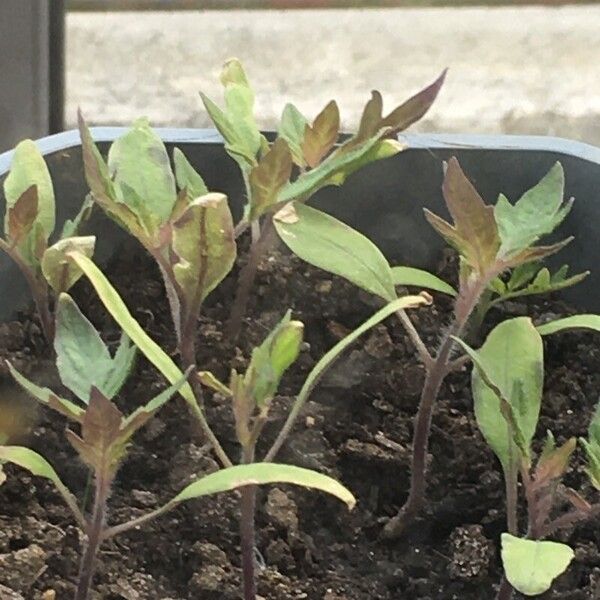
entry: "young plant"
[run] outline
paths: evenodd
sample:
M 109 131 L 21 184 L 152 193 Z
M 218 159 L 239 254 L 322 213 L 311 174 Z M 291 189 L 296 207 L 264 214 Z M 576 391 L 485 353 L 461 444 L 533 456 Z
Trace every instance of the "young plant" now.
M 75 249 L 90 256 L 94 253 L 95 237 L 91 236 L 80 237 L 76 235 L 81 224 L 89 215 L 92 203 L 87 199 L 73 221 L 67 221 L 63 227 L 57 242 L 49 246 L 49 239 L 55 229 L 55 201 L 52 181 L 44 159 L 32 140 L 24 140 L 15 149 L 10 172 L 4 182 L 4 192 L 6 203 L 4 223 L 4 238 L 0 238 L 0 248 L 16 263 L 26 280 L 32 294 L 45 338 L 51 345 L 54 335 L 54 327 L 49 286 L 55 295 L 68 291 L 81 275 L 76 266 L 66 260 L 66 252 Z
M 292 321 L 289 312 L 253 353 L 249 366 L 244 375 L 232 371 L 229 385 L 223 384 L 208 371 L 198 372 L 198 380 L 222 395 L 231 397 L 238 440 L 242 449 L 242 464 L 235 467 L 206 421 L 202 408 L 197 403 L 190 385 L 185 383 L 178 390 L 204 424 L 209 440 L 227 471 L 247 466 L 255 459 L 256 444 L 269 415 L 270 406 L 284 372 L 296 360 L 302 339 L 303 325 L 297 321 Z M 425 295 L 396 298 L 388 303 L 361 325 L 341 340 L 320 359 L 308 375 L 295 401 L 285 422 L 261 463 L 263 469 L 272 466 L 278 452 L 292 430 L 295 422 L 309 396 L 327 370 L 351 344 L 367 331 L 395 312 L 424 305 L 430 301 Z M 103 304 L 119 325 L 151 363 L 171 382 L 177 382 L 182 373 L 169 356 L 144 331 L 133 317 L 112 285 L 89 258 L 75 252 L 70 257 L 90 280 Z M 241 526 L 244 600 L 254 600 L 256 596 L 254 565 L 254 518 L 255 488 L 250 485 L 241 491 Z M 323 476 L 312 471 L 301 470 L 303 474 L 302 482 L 289 479 L 284 480 L 306 486 L 313 474 L 317 479 Z M 278 473 L 286 470 L 286 465 L 276 465 Z M 289 466 L 290 473 L 296 473 L 297 468 Z
M 544 446 L 534 466 L 531 446 L 537 426 L 542 398 L 544 368 L 542 334 L 553 333 L 552 328 L 542 326 L 536 329 L 528 317 L 520 317 L 503 322 L 492 330 L 482 347 L 476 351 L 460 340 L 456 340 L 467 353 L 475 365 L 472 375 L 472 387 L 475 415 L 482 434 L 500 461 L 504 474 L 506 493 L 507 532 L 502 534 L 502 558 L 505 574 L 496 600 L 510 600 L 514 589 L 527 596 L 542 594 L 550 588 L 554 579 L 567 568 L 574 556 L 573 550 L 565 544 L 545 540 L 559 529 L 571 527 L 600 513 L 600 504 L 591 505 L 574 490 L 561 483 L 577 443 L 573 437 L 558 447 L 552 434 L 548 431 Z M 597 409 L 589 429 L 589 440 L 581 440 L 588 457 L 588 474 L 593 485 L 598 489 L 600 435 L 600 413 Z M 517 484 L 520 476 L 527 505 L 527 525 L 525 537 L 519 537 Z M 571 505 L 569 511 L 553 516 L 565 503 Z
M 483 295 L 503 273 L 540 260 L 560 250 L 570 239 L 547 246 L 534 246 L 541 237 L 552 232 L 565 217 L 572 203 L 563 203 L 564 176 L 561 166 L 557 163 L 542 180 L 512 206 L 502 195 L 495 206 L 486 205 L 462 171 L 456 159 L 452 158 L 447 165 L 443 186 L 444 199 L 454 221 L 453 225 L 425 209 L 425 216 L 430 223 L 459 254 L 460 260 L 458 291 L 430 273 L 407 267 L 391 267 L 377 247 L 361 234 L 325 213 L 298 203 L 290 203 L 274 216 L 275 227 L 281 239 L 299 257 L 316 266 L 343 277 L 388 302 L 396 296 L 395 285 L 413 285 L 438 291 L 455 297 L 453 321 L 444 331 L 437 353 L 431 354 L 405 311 L 398 311 L 399 319 L 409 335 L 424 366 L 426 374 L 413 434 L 411 481 L 409 496 L 403 508 L 384 528 L 385 537 L 397 537 L 408 523 L 420 512 L 425 500 L 426 478 L 426 461 L 432 414 L 441 385 L 448 373 L 463 365 L 466 357 L 454 358 L 455 343 L 454 336 L 460 336 L 466 331 Z
M 284 108 L 276 139 L 271 143 L 260 133 L 254 115 L 254 94 L 241 64 L 236 58 L 225 63 L 221 76 L 224 91 L 225 107 L 221 109 L 203 93 L 201 99 L 215 126 L 224 138 L 226 151 L 238 163 L 245 186 L 246 201 L 242 218 L 236 226 L 236 237 L 250 227 L 252 232 L 252 241 L 247 263 L 241 271 L 228 329 L 230 337 L 235 338 L 239 333 L 256 272 L 262 258 L 272 247 L 275 238 L 271 215 L 290 201 L 305 202 L 322 187 L 329 185 L 341 185 L 350 174 L 368 164 L 394 155 L 404 148 L 396 138 L 399 133 L 424 116 L 435 100 L 445 79 L 445 70 L 436 81 L 394 109 L 384 118 L 382 95 L 374 90 L 364 109 L 357 132 L 337 146 L 340 135 L 340 113 L 336 101 L 330 101 L 311 123 L 294 105 L 289 104 Z
M 9 364 L 9 368 L 18 383 L 36 399 L 65 416 L 80 427 L 80 433 L 67 429 L 66 438 L 94 474 L 94 501 L 91 515 L 85 516 L 78 506 L 75 496 L 63 483 L 54 469 L 41 455 L 25 447 L 0 445 L 0 461 L 14 463 L 53 482 L 85 534 L 86 540 L 74 600 L 87 600 L 90 596 L 98 551 L 101 544 L 115 535 L 125 532 L 165 513 L 184 501 L 202 496 L 241 488 L 243 497 L 257 485 L 271 483 L 290 483 L 320 490 L 339 498 L 352 508 L 356 500 L 348 490 L 331 478 L 306 469 L 273 463 L 253 464 L 249 460 L 242 465 L 222 470 L 202 478 L 189 485 L 163 506 L 125 523 L 109 526 L 107 522 L 109 497 L 116 474 L 125 458 L 134 434 L 147 422 L 185 385 L 191 368 L 172 385 L 146 404 L 125 418 L 110 398 L 122 387 L 131 364 L 132 349 L 128 342 L 123 342 L 112 359 L 96 331 L 67 294 L 61 294 L 59 301 L 56 341 L 57 365 L 62 381 L 78 398 L 79 403 L 62 398 L 49 389 L 38 386 L 27 379 Z M 267 380 L 260 383 L 256 377 L 255 390 L 263 390 L 261 398 L 267 398 L 271 388 Z M 84 363 L 88 365 L 92 357 L 99 369 L 81 368 Z M 274 359 L 269 361 L 273 365 L 278 362 Z

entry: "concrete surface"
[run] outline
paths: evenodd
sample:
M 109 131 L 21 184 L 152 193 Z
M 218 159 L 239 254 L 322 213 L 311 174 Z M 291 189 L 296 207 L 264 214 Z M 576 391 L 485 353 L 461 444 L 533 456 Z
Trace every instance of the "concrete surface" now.
M 205 126 L 209 123 L 197 93 L 201 89 L 220 102 L 221 92 L 218 77 L 222 61 L 234 55 L 242 59 L 257 92 L 257 112 L 261 126 L 272 127 L 286 101 L 294 102 L 311 117 L 332 97 L 340 102 L 344 124 L 353 128 L 372 87 L 382 91 L 388 108 L 431 81 L 444 66 L 451 67 L 448 82 L 433 110 L 415 130 L 449 132 L 502 132 L 558 135 L 600 144 L 600 5 L 560 8 L 451 8 L 281 12 L 277 11 L 100 13 L 70 13 L 67 24 L 67 121 L 73 126 L 78 105 L 93 124 L 124 124 L 144 114 L 156 125 Z

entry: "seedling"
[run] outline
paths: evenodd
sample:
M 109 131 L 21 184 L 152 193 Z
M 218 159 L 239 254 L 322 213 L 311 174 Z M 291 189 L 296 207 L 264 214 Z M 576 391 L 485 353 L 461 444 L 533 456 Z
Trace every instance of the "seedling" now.
M 75 219 L 64 224 L 57 242 L 49 246 L 49 239 L 55 229 L 55 201 L 52 181 L 45 161 L 32 140 L 25 140 L 15 148 L 11 169 L 4 182 L 4 193 L 6 201 L 4 224 L 5 237 L 0 239 L 0 249 L 7 253 L 17 265 L 24 276 L 32 294 L 45 338 L 51 345 L 54 335 L 54 328 L 49 287 L 56 296 L 69 290 L 81 275 L 76 266 L 66 260 L 66 253 L 74 248 L 91 257 L 94 251 L 95 237 L 91 236 L 82 237 L 77 235 L 82 222 L 88 217 L 91 209 L 91 201 L 86 200 Z
M 496 600 L 511 600 L 513 588 L 528 596 L 542 594 L 550 588 L 554 579 L 567 568 L 574 556 L 573 550 L 566 544 L 544 540 L 559 529 L 573 527 L 576 523 L 600 514 L 600 504 L 591 505 L 576 491 L 565 486 L 562 481 L 577 441 L 572 437 L 558 447 L 552 433 L 548 431 L 544 446 L 534 467 L 531 446 L 537 426 L 542 398 L 544 368 L 542 334 L 554 333 L 564 327 L 564 321 L 535 328 L 529 318 L 521 317 L 503 322 L 494 328 L 481 348 L 475 351 L 464 342 L 456 339 L 473 361 L 472 385 L 475 414 L 480 430 L 502 465 L 506 488 L 507 516 L 507 532 L 502 534 L 502 556 L 505 574 Z M 597 410 L 590 426 L 588 440 L 581 440 L 588 457 L 588 474 L 594 487 L 599 488 L 600 411 Z M 519 537 L 517 488 L 519 476 L 523 485 L 527 507 L 526 537 Z M 556 510 L 567 502 L 571 509 L 555 517 Z
M 109 497 L 116 473 L 125 459 L 134 434 L 160 410 L 186 384 L 190 369 L 183 375 L 180 371 L 178 381 L 126 418 L 110 399 L 120 388 L 131 365 L 131 346 L 123 340 L 113 359 L 90 323 L 67 294 L 61 294 L 59 301 L 56 342 L 57 366 L 62 381 L 78 398 L 77 403 L 61 397 L 49 389 L 40 387 L 27 379 L 9 364 L 9 368 L 18 383 L 37 400 L 65 416 L 80 427 L 80 433 L 67 429 L 66 438 L 94 474 L 95 495 L 91 515 L 83 515 L 74 495 L 63 483 L 54 469 L 41 455 L 25 447 L 0 445 L 0 460 L 14 463 L 53 482 L 85 534 L 87 540 L 81 561 L 75 600 L 87 600 L 90 596 L 99 546 L 109 538 L 127 531 L 163 514 L 184 501 L 202 496 L 242 488 L 242 499 L 257 485 L 271 483 L 290 483 L 320 490 L 339 498 L 352 508 L 356 500 L 348 490 L 331 478 L 307 469 L 273 463 L 252 464 L 250 459 L 242 465 L 222 470 L 202 478 L 189 485 L 163 506 L 125 523 L 109 526 L 107 522 Z M 273 383 L 262 378 L 268 373 L 260 355 L 275 369 L 278 363 L 274 354 L 265 357 L 266 346 L 256 351 L 257 377 L 253 377 L 253 391 L 265 402 L 273 391 Z M 96 358 L 98 370 L 82 369 L 81 363 Z M 283 352 L 289 359 L 294 355 Z M 285 350 L 277 343 L 278 350 Z
M 273 229 L 272 214 L 292 200 L 298 203 L 305 202 L 321 188 L 328 185 L 341 185 L 351 173 L 372 162 L 392 156 L 403 149 L 395 136 L 425 115 L 435 100 L 445 79 L 445 70 L 436 81 L 394 109 L 384 118 L 382 95 L 377 91 L 373 91 L 370 99 L 365 106 L 357 132 L 338 145 L 340 134 L 340 112 L 336 101 L 330 101 L 311 123 L 293 104 L 287 104 L 283 111 L 276 139 L 271 143 L 260 133 L 254 115 L 254 94 L 240 61 L 233 59 L 225 63 L 221 76 L 224 91 L 225 107 L 221 109 L 203 93 L 202 98 L 205 108 L 224 139 L 226 152 L 239 164 L 245 186 L 246 202 L 242 218 L 236 225 L 236 237 L 250 227 L 252 232 L 252 243 L 247 263 L 240 273 L 236 296 L 232 309 L 228 331 L 230 337 L 237 337 L 246 311 L 246 307 L 260 261 L 271 250 L 275 237 Z
M 469 356 L 455 357 L 455 337 L 469 330 L 474 312 L 488 290 L 497 289 L 504 274 L 535 263 L 563 248 L 571 238 L 546 246 L 533 245 L 542 237 L 552 232 L 567 215 L 572 202 L 563 203 L 564 175 L 560 165 L 556 164 L 542 180 L 513 205 L 502 195 L 495 206 L 486 205 L 462 171 L 457 160 L 453 158 L 448 163 L 444 177 L 443 194 L 454 224 L 449 223 L 425 209 L 425 216 L 430 223 L 458 253 L 460 258 L 458 291 L 432 274 L 413 268 L 391 266 L 376 246 L 361 234 L 325 213 L 299 203 L 290 203 L 274 216 L 275 227 L 281 239 L 299 257 L 316 266 L 343 277 L 387 302 L 397 297 L 395 285 L 410 285 L 441 292 L 455 297 L 453 322 L 443 330 L 437 353 L 431 354 L 405 311 L 399 311 L 398 316 L 413 343 L 426 371 L 418 412 L 415 419 L 410 493 L 404 507 L 385 527 L 384 536 L 395 537 L 420 513 L 425 500 L 426 478 L 426 460 L 432 414 L 441 385 L 448 373 L 462 366 Z M 587 274 L 582 274 L 571 279 L 568 283 L 575 283 Z
M 242 450 L 242 464 L 235 467 L 208 424 L 189 384 L 181 385 L 179 392 L 192 408 L 194 413 L 205 425 L 209 440 L 226 467 L 225 471 L 254 466 L 256 443 L 268 418 L 270 406 L 282 376 L 298 355 L 302 338 L 303 326 L 288 313 L 253 353 L 249 366 L 243 375 L 233 371 L 227 386 L 209 372 L 198 372 L 198 380 L 220 394 L 231 398 L 238 441 Z M 158 368 L 168 381 L 177 383 L 183 374 L 167 353 L 147 335 L 131 314 L 114 288 L 93 262 L 84 255 L 74 252 L 71 257 L 91 282 L 104 305 L 126 334 L 131 338 L 148 360 Z M 273 466 L 275 457 L 287 438 L 304 404 L 321 378 L 342 352 L 367 331 L 395 312 L 424 305 L 430 300 L 424 296 L 405 296 L 393 300 L 331 348 L 316 364 L 307 377 L 282 428 L 260 464 L 261 470 Z M 241 511 L 240 526 L 242 545 L 244 600 L 255 600 L 254 547 L 254 516 L 255 490 L 252 484 L 241 490 Z M 287 482 L 307 485 L 313 475 L 318 482 L 323 475 L 302 469 L 303 477 L 301 481 L 294 479 L 297 468 L 276 464 L 278 474 L 290 469 Z

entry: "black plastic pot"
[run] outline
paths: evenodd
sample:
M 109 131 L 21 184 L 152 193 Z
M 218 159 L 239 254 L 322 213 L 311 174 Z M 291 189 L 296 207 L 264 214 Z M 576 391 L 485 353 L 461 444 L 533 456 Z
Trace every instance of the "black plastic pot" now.
M 422 208 L 427 207 L 440 214 L 446 213 L 441 194 L 442 162 L 455 155 L 485 200 L 493 203 L 500 191 L 513 201 L 542 177 L 556 161 L 561 161 L 566 173 L 566 195 L 576 197 L 575 206 L 561 228 L 559 236 L 575 235 L 575 240 L 554 259 L 554 264 L 569 264 L 573 272 L 591 269 L 592 275 L 582 283 L 565 292 L 565 297 L 583 311 L 600 311 L 600 296 L 595 292 L 600 286 L 600 269 L 596 269 L 596 259 L 600 254 L 600 149 L 582 143 L 556 138 L 532 136 L 432 135 L 406 135 L 409 148 L 390 159 L 373 164 L 350 177 L 344 186 L 324 189 L 311 202 L 363 232 L 374 241 L 394 264 L 427 267 L 434 266 L 444 246 L 443 242 L 424 219 Z M 203 176 L 210 189 L 228 194 L 236 219 L 241 214 L 242 182 L 235 164 L 225 153 L 220 136 L 213 130 L 177 129 L 158 129 L 168 147 L 179 146 Z M 59 223 L 76 213 L 87 191 L 83 173 L 79 134 L 75 130 L 40 139 L 38 143 L 47 160 L 54 181 Z M 16 268 L 6 256 L 0 256 L 0 319 L 7 319 L 29 301 L 29 294 Z M 105 261 L 127 236 L 113 224 L 97 213 L 92 228 L 99 234 L 97 260 Z M 91 132 L 103 151 L 112 141 L 124 132 L 124 128 L 96 128 Z M 0 181 L 10 169 L 12 152 L 0 154 Z M 4 214 L 4 201 L 2 197 L 0 212 Z

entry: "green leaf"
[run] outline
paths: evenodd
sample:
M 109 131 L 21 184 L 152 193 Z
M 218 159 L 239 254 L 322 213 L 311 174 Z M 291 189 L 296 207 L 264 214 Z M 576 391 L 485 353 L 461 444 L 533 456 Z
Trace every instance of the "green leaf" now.
M 501 462 L 505 470 L 509 469 L 512 458 L 512 441 L 516 442 L 525 457 L 529 458 L 530 445 L 536 430 L 541 402 L 543 383 L 543 344 L 540 336 L 528 317 L 519 317 L 502 322 L 491 331 L 482 347 L 477 352 L 463 342 L 458 340 L 472 358 L 476 367 L 472 374 L 472 385 L 475 415 L 482 434 Z
M 33 185 L 26 189 L 12 206 L 7 208 L 6 231 L 6 237 L 12 247 L 20 246 L 28 237 L 34 226 L 38 215 L 38 198 L 36 185 Z
M 563 205 L 564 185 L 564 174 L 562 166 L 557 162 L 543 179 L 520 198 L 513 206 L 504 195 L 500 195 L 494 210 L 495 217 L 502 242 L 499 255 L 506 257 L 531 246 L 542 237 L 552 232 L 564 219 L 571 209 L 572 200 Z
M 174 275 L 183 295 L 187 309 L 187 318 L 196 318 L 201 302 L 224 278 L 232 268 L 236 255 L 236 247 L 233 223 L 226 196 L 219 193 L 209 193 L 192 201 L 182 215 L 173 225 L 172 250 L 176 261 L 173 266 Z
M 56 294 L 68 291 L 79 279 L 82 275 L 81 270 L 71 261 L 67 257 L 68 253 L 76 250 L 89 257 L 93 256 L 96 239 L 93 235 L 83 237 L 73 237 L 62 239 L 46 249 L 42 257 L 41 264 L 41 269 L 45 278 Z
M 281 239 L 296 255 L 310 264 L 347 279 L 364 290 L 390 301 L 396 298 L 396 294 L 389 264 L 379 249 L 366 237 L 342 222 L 323 212 L 300 203 L 296 203 L 287 207 L 274 216 L 274 224 Z
M 146 118 L 136 121 L 130 131 L 116 140 L 111 146 L 108 156 L 109 174 L 113 180 L 118 201 L 127 205 L 148 227 L 151 232 L 167 221 L 170 216 L 177 197 L 174 178 L 165 146 L 161 139 L 151 128 Z
M 288 182 L 292 173 L 292 156 L 286 141 L 281 138 L 277 138 L 267 153 L 263 156 L 258 164 L 250 170 L 249 181 L 251 194 L 248 217 L 250 221 L 256 219 L 277 202 L 279 192 Z
M 515 291 L 520 289 L 524 286 L 531 282 L 531 281 L 539 271 L 540 267 L 538 262 L 531 262 L 519 265 L 512 270 L 510 277 L 506 285 L 508 291 Z
M 0 462 L 10 462 L 19 466 L 27 470 L 35 476 L 42 477 L 51 481 L 59 492 L 75 516 L 80 527 L 85 527 L 84 519 L 77 505 L 77 501 L 73 495 L 64 484 L 50 463 L 40 455 L 29 448 L 17 446 L 0 446 Z
M 312 125 L 306 125 L 301 147 L 306 164 L 311 168 L 316 167 L 331 150 L 338 139 L 340 124 L 340 115 L 338 106 L 335 101 L 331 101 L 327 105 L 315 119 Z
M 303 116 L 295 106 L 291 104 L 286 104 L 283 111 L 278 131 L 278 137 L 282 138 L 286 141 L 291 152 L 294 163 L 301 167 L 307 166 L 302 148 L 306 127 L 308 123 L 307 119 Z
M 565 544 L 548 541 L 538 541 L 515 537 L 507 533 L 503 533 L 501 537 L 502 543 L 502 561 L 506 576 L 511 585 L 519 592 L 527 596 L 539 595 L 549 590 L 555 578 L 562 574 L 568 567 L 574 557 L 574 551 Z
M 118 293 L 90 258 L 74 251 L 71 256 L 91 282 L 102 303 L 121 328 L 136 345 L 144 355 L 163 375 L 172 384 L 177 383 L 184 375 L 168 354 L 153 340 L 147 334 L 131 314 Z M 191 386 L 187 382 L 180 388 L 180 393 L 189 404 L 196 408 L 197 404 Z
M 108 167 L 94 142 L 80 110 L 78 116 L 78 124 L 82 145 L 82 152 L 85 175 L 94 201 L 114 220 L 147 247 L 150 246 L 151 233 L 135 212 L 120 200 L 114 184 L 110 177 Z
M 587 459 L 586 471 L 593 486 L 600 491 L 600 402 L 596 407 L 588 429 L 588 440 L 581 438 L 580 441 L 585 451 Z
M 588 329 L 600 332 L 600 315 L 588 314 L 582 314 L 555 320 L 537 327 L 538 332 L 542 335 L 548 335 L 567 330 L 580 329 Z
M 341 484 L 332 478 L 312 470 L 285 464 L 269 463 L 258 463 L 246 465 L 239 465 L 217 471 L 200 479 L 184 488 L 169 504 L 173 506 L 181 502 L 208 495 L 235 490 L 240 487 L 249 485 L 282 484 L 292 484 L 325 492 L 345 502 L 350 510 L 357 503 L 351 492 Z
M 209 371 L 199 371 L 198 376 L 202 384 L 216 392 L 226 397 L 232 396 L 232 390 L 215 377 L 213 373 Z
M 80 235 L 80 230 L 83 224 L 90 218 L 93 208 L 93 197 L 88 193 L 78 213 L 72 220 L 67 219 L 64 224 L 61 232 L 60 239 L 64 239 Z
M 40 402 L 59 412 L 68 418 L 75 421 L 79 421 L 84 413 L 84 409 L 70 401 L 56 395 L 53 391 L 48 388 L 39 386 L 30 381 L 14 368 L 10 362 L 6 361 L 6 364 L 12 376 L 19 385 L 34 398 Z
M 443 185 L 444 198 L 455 225 L 453 226 L 425 208 L 425 215 L 428 221 L 449 244 L 455 248 L 470 267 L 480 275 L 486 274 L 495 266 L 497 253 L 500 247 L 500 239 L 497 226 L 494 218 L 494 208 L 485 203 L 461 169 L 457 159 L 453 157 L 448 164 Z
M 282 205 L 293 200 L 304 200 L 326 185 L 341 185 L 349 175 L 369 162 L 389 157 L 404 149 L 404 145 L 395 140 L 380 140 L 383 130 L 379 135 L 369 139 L 350 149 L 344 145 L 330 155 L 320 164 L 315 168 L 303 173 L 294 181 L 285 186 L 279 196 L 278 204 Z
M 76 304 L 69 295 L 62 293 L 58 300 L 54 346 L 57 356 L 56 363 L 62 383 L 68 388 L 85 404 L 89 403 L 91 387 L 97 387 L 109 400 L 116 395 L 124 383 L 131 369 L 135 354 L 127 339 L 121 341 L 121 347 L 113 360 L 108 349 L 91 323 L 81 312 Z
M 391 268 L 392 279 L 395 286 L 401 285 L 406 286 L 413 286 L 421 288 L 434 290 L 454 297 L 458 294 L 454 288 L 436 276 L 424 270 L 408 267 L 397 266 Z
M 177 184 L 180 189 L 186 189 L 191 200 L 210 193 L 203 179 L 192 166 L 184 154 L 179 148 L 174 148 L 173 157 L 175 168 L 175 173 Z
M 225 110 L 221 110 L 215 103 L 203 94 L 201 96 L 205 107 L 214 124 L 225 140 L 225 149 L 238 163 L 243 171 L 247 171 L 256 164 L 263 139 L 258 128 L 253 115 L 254 101 L 254 95 L 240 62 L 236 59 L 231 59 L 225 63 L 221 76 L 221 81 L 224 86 Z
M 46 164 L 43 157 L 35 144 L 32 140 L 24 140 L 15 148 L 10 171 L 4 182 L 4 189 L 7 211 L 5 215 L 5 234 L 9 233 L 9 219 L 10 209 L 14 207 L 19 199 L 31 186 L 35 185 L 37 190 L 37 214 L 36 221 L 41 225 L 46 241 L 55 229 L 55 199 L 52 181 Z
M 256 347 L 252 353 L 252 357 L 246 375 L 246 383 L 250 385 L 252 394 L 257 406 L 261 407 L 266 403 L 270 402 L 276 392 L 283 374 L 295 361 L 299 355 L 303 337 L 304 326 L 300 321 L 291 321 L 291 310 L 284 317 L 269 334 L 260 346 Z
M 274 457 L 290 432 L 294 423 L 306 401 L 325 373 L 347 348 L 355 342 L 358 338 L 392 314 L 402 310 L 419 307 L 430 303 L 424 296 L 403 296 L 387 304 L 340 341 L 324 354 L 309 373 L 292 407 L 285 424 L 268 454 L 268 460 Z

